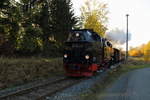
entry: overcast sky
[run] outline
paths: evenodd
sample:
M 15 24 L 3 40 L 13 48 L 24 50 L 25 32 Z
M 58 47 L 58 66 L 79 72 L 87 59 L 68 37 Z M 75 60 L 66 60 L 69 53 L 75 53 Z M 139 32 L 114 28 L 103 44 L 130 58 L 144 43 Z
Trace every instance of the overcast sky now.
M 129 43 L 129 46 L 133 46 L 134 47 L 147 42 L 150 40 L 150 0 L 100 0 L 98 1 L 102 1 L 108 4 L 109 15 L 108 13 L 109 20 L 108 24 L 109 30 L 116 28 L 123 29 L 125 32 L 126 30 L 126 16 L 124 16 L 128 13 L 130 15 L 129 18 L 129 30 L 132 35 L 131 40 Z M 75 10 L 75 13 L 78 15 L 80 15 L 80 9 L 83 3 L 83 0 L 71 0 L 73 1 L 73 5 Z

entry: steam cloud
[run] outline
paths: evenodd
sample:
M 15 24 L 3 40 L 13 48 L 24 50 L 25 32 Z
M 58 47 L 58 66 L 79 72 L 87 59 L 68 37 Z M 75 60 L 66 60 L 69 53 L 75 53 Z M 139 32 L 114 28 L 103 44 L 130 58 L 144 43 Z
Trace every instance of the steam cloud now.
M 115 30 L 111 30 L 111 31 L 106 33 L 106 38 L 111 41 L 111 42 L 116 44 L 117 45 L 124 45 L 122 44 L 126 43 L 126 34 L 123 30 L 117 29 L 113 29 Z M 128 41 L 132 40 L 131 39 L 131 33 L 129 33 L 128 36 Z

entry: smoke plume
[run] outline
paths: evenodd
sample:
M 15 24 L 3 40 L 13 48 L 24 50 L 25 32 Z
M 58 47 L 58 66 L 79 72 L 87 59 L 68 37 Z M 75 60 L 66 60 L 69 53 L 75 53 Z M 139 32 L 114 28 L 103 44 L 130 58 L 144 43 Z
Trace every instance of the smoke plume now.
M 118 45 L 124 45 L 122 44 L 126 43 L 126 33 L 122 30 L 115 28 L 117 29 L 111 30 L 111 31 L 106 33 L 106 38 L 112 42 L 113 44 Z M 129 33 L 128 36 L 128 41 L 132 40 L 131 39 L 131 33 Z

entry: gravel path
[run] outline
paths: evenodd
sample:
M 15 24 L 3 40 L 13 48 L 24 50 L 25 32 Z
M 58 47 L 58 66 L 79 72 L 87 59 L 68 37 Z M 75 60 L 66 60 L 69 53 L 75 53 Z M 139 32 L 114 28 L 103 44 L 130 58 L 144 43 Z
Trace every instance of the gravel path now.
M 113 84 L 106 89 L 104 93 L 99 96 L 99 100 L 150 100 L 150 68 L 143 68 L 145 69 L 140 69 L 130 72 L 129 72 L 126 74 L 120 77 L 119 80 L 118 80 Z
M 101 73 L 98 75 L 94 77 L 93 75 L 93 77 L 88 79 L 88 80 L 83 81 L 80 83 L 71 87 L 60 92 L 55 94 L 55 95 L 48 97 L 46 97 L 46 100 L 80 100 L 80 95 L 81 93 L 85 93 L 89 92 L 91 87 L 98 81 L 99 81 L 99 82 L 103 80 L 103 79 L 107 74 L 107 72 L 102 72 L 104 73 Z

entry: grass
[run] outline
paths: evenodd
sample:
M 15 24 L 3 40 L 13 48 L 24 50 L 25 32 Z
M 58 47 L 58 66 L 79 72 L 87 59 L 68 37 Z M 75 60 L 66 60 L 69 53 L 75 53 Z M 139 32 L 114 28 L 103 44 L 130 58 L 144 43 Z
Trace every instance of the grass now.
M 116 69 L 109 71 L 107 76 L 105 78 L 101 83 L 96 83 L 93 87 L 92 89 L 91 87 L 91 91 L 90 93 L 82 94 L 81 95 L 81 99 L 84 100 L 99 100 L 99 96 L 98 98 L 99 94 L 100 94 L 110 85 L 120 77 L 118 76 L 122 76 L 121 75 L 126 73 L 127 72 L 138 69 L 150 67 L 150 62 L 146 62 L 141 58 L 131 58 L 133 59 L 129 59 L 128 62 L 125 63 L 120 65 L 121 66 Z
M 0 60 L 0 89 L 2 89 L 15 86 L 17 85 L 24 84 L 28 82 L 40 79 L 51 77 L 57 75 L 62 75 L 64 73 L 63 66 L 63 62 L 62 58 L 54 58 L 56 59 L 49 58 L 51 59 L 45 58 L 34 58 L 36 57 L 28 58 L 7 58 L 1 57 Z
M 42 79 L 55 76 L 58 75 L 63 75 L 64 73 L 63 66 L 63 62 L 62 58 L 37 58 L 33 57 L 29 58 L 8 58 L 0 57 L 0 89 L 2 89 L 12 87 L 30 82 L 35 80 Z M 92 92 L 88 94 L 83 94 L 80 96 L 87 99 L 84 100 L 96 100 L 96 98 L 95 94 L 99 93 L 107 87 L 107 85 L 108 85 L 117 79 L 120 75 L 124 73 L 132 70 L 141 68 L 150 67 L 150 63 L 149 62 L 145 62 L 140 58 L 132 58 L 132 60 L 129 60 L 127 64 L 122 64 L 120 68 L 119 66 L 117 69 L 110 71 L 108 75 L 103 82 L 104 83 L 98 84 L 100 83 L 95 84 L 94 88 L 91 89 Z

